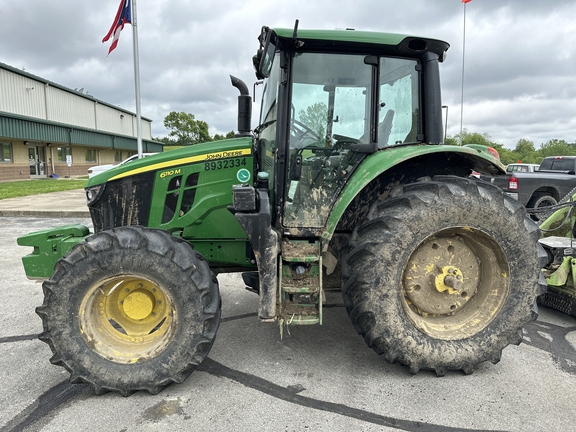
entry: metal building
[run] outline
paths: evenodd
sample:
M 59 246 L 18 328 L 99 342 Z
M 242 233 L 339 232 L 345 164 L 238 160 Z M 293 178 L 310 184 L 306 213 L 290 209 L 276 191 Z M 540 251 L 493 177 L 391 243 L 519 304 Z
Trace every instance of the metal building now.
M 86 175 L 88 167 L 101 164 L 116 163 L 137 152 L 136 114 L 97 99 L 80 90 L 68 88 L 0 62 L 0 181 Z M 141 118 L 143 152 L 162 152 L 162 144 L 151 139 L 151 119 Z

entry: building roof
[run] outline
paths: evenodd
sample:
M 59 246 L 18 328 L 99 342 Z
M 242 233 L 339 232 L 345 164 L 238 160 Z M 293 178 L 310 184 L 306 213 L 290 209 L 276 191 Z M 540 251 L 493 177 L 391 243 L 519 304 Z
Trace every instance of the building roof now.
M 82 92 L 83 88 L 79 90 L 70 88 L 38 76 L 25 71 L 25 70 L 16 68 L 1 62 L 0 63 L 0 69 L 4 69 L 11 72 L 48 85 L 62 90 L 72 94 L 109 107 L 135 116 L 136 114 L 130 111 L 98 99 L 91 95 Z M 151 119 L 141 116 L 142 119 L 151 122 Z

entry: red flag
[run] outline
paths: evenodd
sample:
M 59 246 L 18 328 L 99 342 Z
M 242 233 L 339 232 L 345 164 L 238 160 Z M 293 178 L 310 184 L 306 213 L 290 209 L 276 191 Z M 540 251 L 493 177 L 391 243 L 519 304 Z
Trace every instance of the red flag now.
M 120 36 L 120 32 L 124 29 L 124 24 L 132 24 L 131 13 L 131 0 L 121 0 L 115 19 L 107 35 L 102 40 L 103 43 L 107 41 L 112 37 L 113 37 L 112 43 L 109 49 L 108 55 L 116 48 Z
M 473 0 L 462 0 L 462 3 L 468 3 Z

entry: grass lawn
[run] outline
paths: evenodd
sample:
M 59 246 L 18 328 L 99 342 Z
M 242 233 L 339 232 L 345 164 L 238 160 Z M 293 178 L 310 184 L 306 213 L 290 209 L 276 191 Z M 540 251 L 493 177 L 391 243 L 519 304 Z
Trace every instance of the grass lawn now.
M 0 183 L 0 199 L 10 198 L 24 196 L 53 192 L 84 188 L 87 178 L 83 178 L 79 179 L 63 179 L 29 180 Z

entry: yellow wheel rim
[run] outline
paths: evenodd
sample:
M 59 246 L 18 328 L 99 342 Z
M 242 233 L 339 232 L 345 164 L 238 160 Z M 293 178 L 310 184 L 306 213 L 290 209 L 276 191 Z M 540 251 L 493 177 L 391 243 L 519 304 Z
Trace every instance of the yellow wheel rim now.
M 412 253 L 406 264 L 402 280 L 402 303 L 409 318 L 420 331 L 435 338 L 445 340 L 457 340 L 469 337 L 484 329 L 498 314 L 508 296 L 509 288 L 509 271 L 508 262 L 502 249 L 493 238 L 482 232 L 466 227 L 459 227 L 441 231 L 423 241 Z
M 96 352 L 103 357 L 117 363 L 127 364 L 141 362 L 154 357 L 164 350 L 173 337 L 177 320 L 175 307 L 169 294 L 156 283 L 143 277 L 132 275 L 122 275 L 102 281 L 89 289 L 81 302 L 78 319 L 81 332 L 88 345 Z

